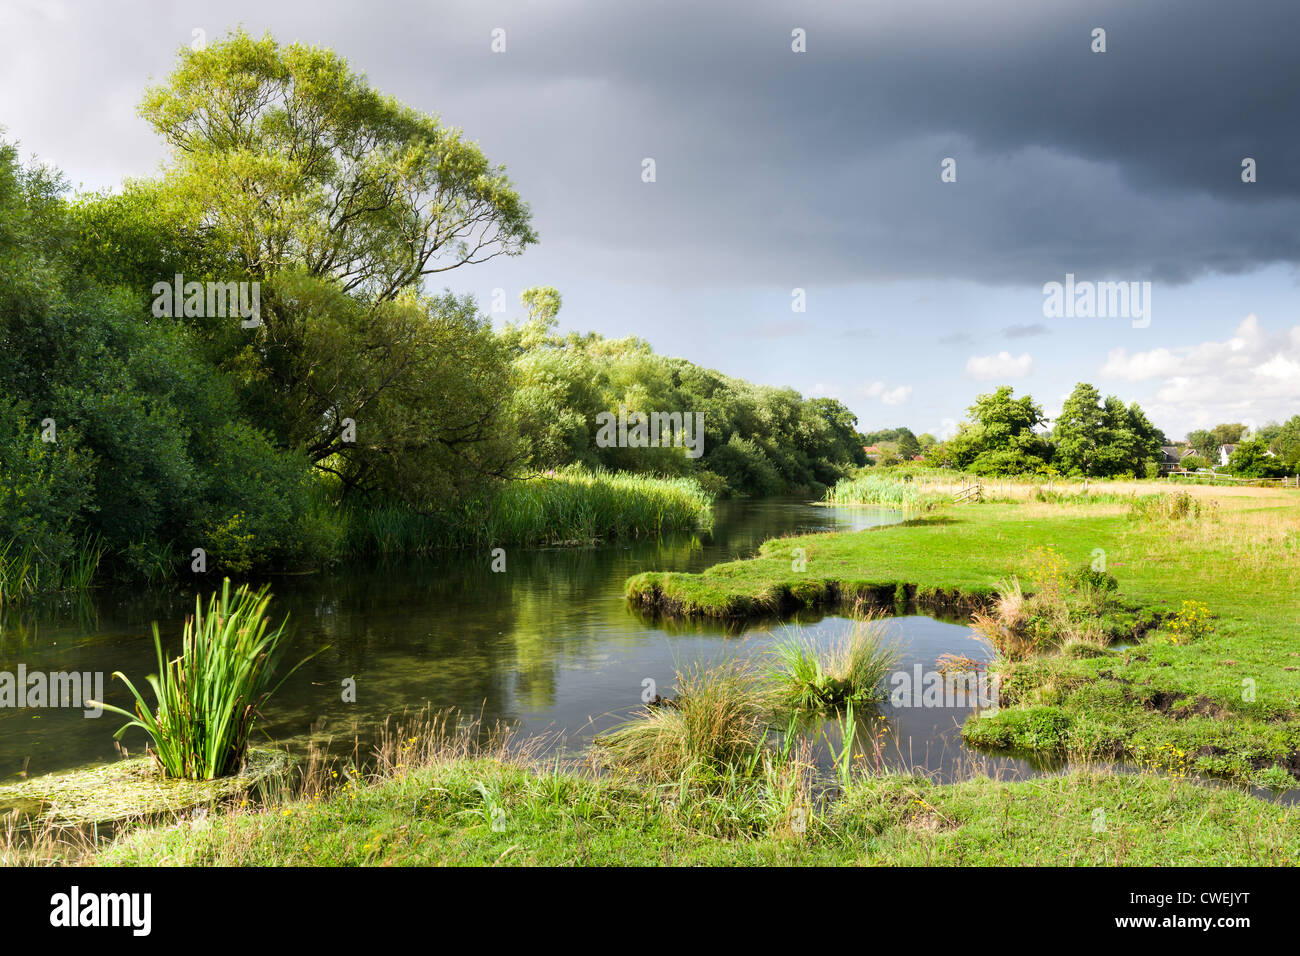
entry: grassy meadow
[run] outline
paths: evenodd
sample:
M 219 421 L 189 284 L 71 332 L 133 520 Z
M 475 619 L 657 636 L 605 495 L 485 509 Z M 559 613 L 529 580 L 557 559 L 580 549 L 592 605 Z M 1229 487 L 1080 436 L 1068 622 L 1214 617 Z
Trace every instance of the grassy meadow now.
M 968 721 L 964 736 L 973 744 L 1102 759 L 1120 758 L 1181 773 L 1207 773 L 1265 785 L 1292 786 L 1300 775 L 1300 648 L 1294 637 L 1300 618 L 1300 496 L 1293 490 L 1181 488 L 1198 506 L 1182 518 L 1169 518 L 1148 503 L 1154 483 L 1095 483 L 1088 494 L 1043 495 L 1031 484 L 1007 482 L 1006 501 L 951 506 L 893 527 L 767 541 L 754 558 L 717 565 L 699 574 L 643 573 L 628 580 L 627 593 L 634 602 L 670 615 L 731 618 L 840 604 L 859 595 L 904 608 L 934 602 L 990 604 L 1008 579 L 1023 583 L 1026 591 L 1049 586 L 1052 575 L 1100 560 L 1119 583 L 1105 629 L 1093 628 L 1047 652 L 1001 662 L 1002 707 L 997 714 Z M 802 548 L 806 570 L 795 571 L 794 550 Z

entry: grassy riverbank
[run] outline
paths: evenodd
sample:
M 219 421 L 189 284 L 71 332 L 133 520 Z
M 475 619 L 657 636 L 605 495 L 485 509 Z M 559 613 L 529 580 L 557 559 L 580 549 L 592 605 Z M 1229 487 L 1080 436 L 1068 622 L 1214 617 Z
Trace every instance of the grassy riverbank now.
M 1187 600 L 1209 606 L 1209 632 L 1188 637 L 1163 626 L 1140 636 L 1133 647 L 1076 654 L 1051 654 L 1003 665 L 1002 711 L 966 725 L 966 737 L 974 743 L 1108 759 L 1121 757 L 1181 773 L 1198 772 L 1282 786 L 1300 776 L 1300 649 L 1294 640 L 1300 605 L 1295 583 L 1300 567 L 1300 495 L 1278 490 L 1192 488 L 1199 514 L 1170 519 L 1111 494 L 1099 502 L 1064 499 L 1040 501 L 1030 492 L 1019 502 L 955 506 L 899 525 L 862 531 L 769 540 L 754 558 L 714 566 L 699 574 L 647 573 L 630 578 L 626 589 L 632 601 L 668 614 L 731 618 L 808 606 L 830 606 L 860 594 L 888 603 L 984 601 L 1008 578 L 1019 577 L 1031 590 L 1045 554 L 1059 555 L 1073 567 L 1104 557 L 1108 571 L 1118 579 L 1121 599 L 1172 621 Z M 1138 484 L 1133 491 L 1153 492 L 1154 484 Z
M 410 723 L 384 725 L 365 772 L 346 762 L 311 758 L 258 790 L 184 812 L 132 818 L 93 831 L 54 820 L 25 835 L 12 818 L 0 827 L 0 863 L 100 866 L 709 865 L 1300 865 L 1300 809 L 1251 796 L 1235 787 L 1200 785 L 1177 776 L 1077 768 L 1063 775 L 1012 782 L 981 777 L 943 786 L 916 774 L 871 771 L 869 762 L 855 763 L 829 780 L 801 748 L 764 747 L 762 760 L 728 765 L 720 774 L 689 767 L 676 776 L 620 771 L 600 761 L 566 762 L 539 756 L 544 741 L 515 741 L 497 732 L 482 736 L 473 722 L 454 729 L 448 715 L 419 715 Z
M 863 594 L 908 610 L 914 601 L 978 602 L 990 618 L 1007 621 L 1008 581 L 1024 582 L 1020 611 L 1048 614 L 1053 587 L 1068 601 L 1101 601 L 1107 626 L 1090 630 L 1075 617 L 1052 618 L 1092 637 L 1025 647 L 1000 659 L 1002 707 L 968 722 L 963 732 L 972 744 L 1068 755 L 1074 770 L 1016 783 L 982 777 L 944 786 L 910 774 L 873 772 L 868 761 L 848 760 L 829 778 L 802 752 L 756 732 L 723 749 L 704 745 L 729 730 L 769 723 L 729 704 L 727 721 L 711 718 L 680 747 L 687 762 L 620 760 L 628 748 L 597 747 L 583 764 L 547 762 L 529 755 L 528 747 L 480 746 L 470 729 L 448 738 L 444 724 L 386 731 L 367 774 L 316 770 L 315 778 L 253 799 L 166 821 L 133 821 L 113 843 L 78 841 L 54 830 L 40 835 L 34 853 L 18 839 L 0 840 L 0 859 L 103 865 L 633 865 L 637 864 L 790 865 L 1300 865 L 1300 809 L 1192 776 L 1213 775 L 1280 789 L 1295 786 L 1300 750 L 1300 652 L 1293 639 L 1300 601 L 1291 585 L 1300 566 L 1299 497 L 1283 491 L 1196 489 L 1191 500 L 1143 497 L 1153 486 L 1139 485 L 1137 500 L 1113 490 L 1096 500 L 1026 494 L 1011 501 L 947 508 L 901 525 L 768 541 L 754 559 L 718 565 L 700 574 L 643 574 L 628 581 L 631 596 L 663 610 L 721 617 L 837 601 Z M 1102 560 L 1120 586 L 1087 593 L 1074 572 Z M 677 692 L 720 715 L 706 689 L 682 687 Z M 1130 647 L 1106 646 L 1127 621 L 1136 630 Z M 648 707 L 644 721 L 691 714 Z M 1122 758 L 1136 773 L 1103 769 Z M 743 705 L 752 694 L 722 694 Z
M 85 861 L 100 865 L 291 865 L 998 865 L 1294 865 L 1300 861 L 1300 808 L 1276 806 L 1229 788 L 1207 788 L 1167 777 L 1084 772 L 1014 784 L 982 779 L 942 787 L 912 776 L 862 777 L 824 811 L 765 797 L 754 787 L 710 793 L 574 774 L 495 759 L 460 757 L 436 762 L 375 785 L 343 788 L 327 798 L 296 801 L 253 812 L 241 810 L 135 831 Z

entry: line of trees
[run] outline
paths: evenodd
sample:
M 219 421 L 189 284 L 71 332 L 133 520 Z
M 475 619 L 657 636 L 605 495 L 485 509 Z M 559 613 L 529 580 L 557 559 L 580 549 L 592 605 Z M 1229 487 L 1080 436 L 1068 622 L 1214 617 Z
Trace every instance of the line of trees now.
M 1016 397 L 1012 386 L 1003 386 L 990 393 L 978 396 L 954 436 L 937 443 L 928 435 L 918 439 L 905 427 L 868 433 L 863 439 L 886 450 L 886 441 L 896 443 L 881 463 L 891 464 L 914 456 L 891 454 L 905 443 L 930 466 L 953 468 L 982 475 L 1059 475 L 1102 477 L 1151 477 L 1157 474 L 1164 457 L 1162 447 L 1172 444 L 1135 401 L 1127 405 L 1115 395 L 1105 397 L 1090 383 L 1078 383 L 1053 421 L 1030 395 Z M 1179 466 L 1186 469 L 1220 468 L 1220 446 L 1235 446 L 1223 471 L 1240 477 L 1276 477 L 1300 473 L 1300 414 L 1282 423 L 1271 422 L 1251 433 L 1244 423 L 1226 423 L 1188 433 Z
M 613 340 L 595 334 L 555 333 L 561 297 L 553 288 L 536 288 L 523 293 L 529 319 L 506 327 L 501 336 L 514 358 L 516 388 L 514 406 L 517 430 L 528 464 L 535 469 L 571 464 L 671 475 L 692 475 L 717 494 L 766 495 L 815 490 L 833 483 L 867 460 L 855 415 L 835 398 L 804 398 L 794 389 L 754 385 L 680 359 L 656 354 L 645 341 L 635 337 Z M 624 406 L 631 412 L 670 411 L 702 413 L 705 433 L 702 457 L 689 459 L 680 448 L 599 447 L 596 442 L 596 414 Z
M 1050 430 L 1042 406 L 1029 395 L 1016 397 L 1012 386 L 1001 386 L 993 392 L 979 396 L 968 410 L 968 418 L 952 437 L 931 447 L 924 456 L 927 463 L 983 475 L 1057 474 L 1099 477 L 1148 476 L 1158 472 L 1162 446 L 1168 442 L 1163 433 L 1155 427 L 1137 403 L 1125 404 L 1115 396 L 1103 397 L 1092 384 L 1079 383 L 1065 402 Z

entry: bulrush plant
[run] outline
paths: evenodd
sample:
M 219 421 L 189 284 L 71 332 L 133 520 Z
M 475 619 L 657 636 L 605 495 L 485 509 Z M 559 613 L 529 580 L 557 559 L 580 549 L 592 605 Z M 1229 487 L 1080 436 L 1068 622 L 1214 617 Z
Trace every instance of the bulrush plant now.
M 220 594 L 212 593 L 206 614 L 197 596 L 195 615 L 185 621 L 181 655 L 166 662 L 157 625 L 153 626 L 159 673 L 147 678 L 157 701 L 156 709 L 149 708 L 140 692 L 121 671 L 113 674 L 124 681 L 136 701 L 135 714 L 104 703 L 105 708 L 130 719 L 115 735 L 119 738 L 129 727 L 140 727 L 151 737 L 155 759 L 167 777 L 201 780 L 215 779 L 237 771 L 244 759 L 252 729 L 269 697 L 306 659 L 273 684 L 276 653 L 286 622 L 271 630 L 267 612 L 271 597 L 266 586 L 252 592 L 247 584 L 231 592 L 231 581 L 225 579 Z
M 777 688 L 780 700 L 789 710 L 808 713 L 825 713 L 855 702 L 862 703 L 879 697 L 881 684 L 900 659 L 899 648 L 887 639 L 885 621 L 877 615 L 870 614 L 854 621 L 851 630 L 826 644 L 802 632 L 794 631 L 776 642 L 772 652 L 774 660 L 768 671 Z
M 724 775 L 736 766 L 754 766 L 766 738 L 771 708 L 770 695 L 749 663 L 737 659 L 715 664 L 696 664 L 676 674 L 677 697 L 665 705 L 646 707 L 638 716 L 595 740 L 605 757 L 614 765 L 638 771 L 658 780 L 710 779 Z

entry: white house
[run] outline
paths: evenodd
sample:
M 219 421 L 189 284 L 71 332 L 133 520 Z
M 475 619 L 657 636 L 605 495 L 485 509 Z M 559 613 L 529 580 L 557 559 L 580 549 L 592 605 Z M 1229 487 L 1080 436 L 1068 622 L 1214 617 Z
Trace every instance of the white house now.
M 1219 446 L 1219 463 L 1221 467 L 1227 465 L 1231 456 L 1239 446 L 1236 444 L 1225 444 Z M 1264 456 L 1272 458 L 1277 456 L 1269 449 L 1265 447 Z

